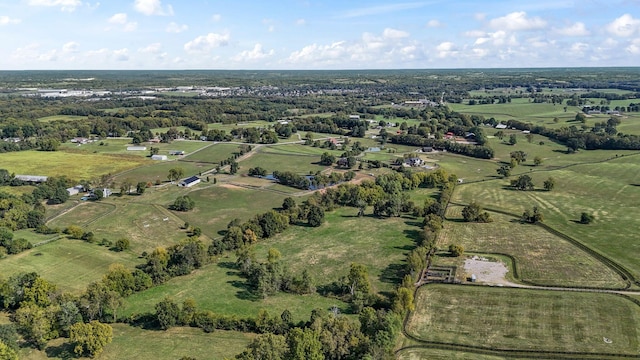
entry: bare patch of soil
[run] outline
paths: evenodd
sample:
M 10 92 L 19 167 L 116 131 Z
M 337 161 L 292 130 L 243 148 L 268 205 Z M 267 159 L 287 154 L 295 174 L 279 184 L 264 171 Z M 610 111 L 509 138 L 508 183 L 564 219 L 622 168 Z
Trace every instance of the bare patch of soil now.
M 475 255 L 473 257 L 465 260 L 464 265 L 464 269 L 470 278 L 474 274 L 476 278 L 476 282 L 483 283 L 492 284 L 507 285 L 511 283 L 505 279 L 505 277 L 508 270 L 507 266 L 501 261 L 491 261 L 486 258 Z

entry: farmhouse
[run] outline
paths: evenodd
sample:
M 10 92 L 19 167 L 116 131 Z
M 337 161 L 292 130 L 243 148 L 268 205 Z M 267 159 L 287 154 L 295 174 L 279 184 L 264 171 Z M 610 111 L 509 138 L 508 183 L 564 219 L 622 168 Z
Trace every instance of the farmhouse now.
M 47 181 L 48 177 L 46 176 L 25 175 L 16 175 L 13 177 L 23 182 L 36 183 L 43 183 Z
M 84 187 L 81 185 L 76 185 L 76 186 L 69 188 L 66 189 L 70 196 L 75 195 L 82 191 L 84 191 Z
M 127 149 L 127 151 L 146 151 L 147 149 L 147 147 L 145 146 L 128 146 Z
M 413 157 L 405 159 L 405 164 L 406 164 L 413 167 L 422 165 L 423 164 L 423 160 L 417 157 Z
M 184 187 L 190 187 L 195 185 L 201 182 L 201 180 L 196 176 L 191 176 L 191 177 L 183 179 L 184 180 L 180 181 L 178 185 Z

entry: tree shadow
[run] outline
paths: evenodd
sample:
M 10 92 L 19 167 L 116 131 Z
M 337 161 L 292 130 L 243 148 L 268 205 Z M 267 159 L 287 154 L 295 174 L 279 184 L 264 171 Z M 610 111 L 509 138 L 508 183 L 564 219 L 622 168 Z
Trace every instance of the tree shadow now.
M 73 359 L 77 357 L 73 351 L 74 347 L 72 343 L 65 343 L 55 346 L 49 346 L 44 350 L 48 358 L 65 359 Z
M 406 269 L 405 265 L 398 263 L 392 263 L 387 266 L 381 273 L 379 277 L 379 281 L 386 283 L 399 284 L 406 273 Z
M 235 280 L 230 280 L 226 282 L 239 290 L 236 294 L 237 299 L 252 301 L 253 302 L 262 300 L 263 298 L 254 291 L 245 281 Z
M 419 230 L 409 229 L 405 229 L 404 231 L 403 229 L 403 234 L 408 238 L 412 240 L 417 243 L 418 242 L 420 241 L 420 232 Z
M 422 221 L 416 221 L 415 218 L 412 218 L 410 219 L 414 221 L 405 221 L 405 224 L 409 226 L 421 227 L 423 226 Z
M 141 314 L 137 314 L 133 317 L 129 319 L 128 324 L 131 326 L 147 330 L 154 330 L 159 331 L 161 330 L 156 315 L 151 313 L 145 313 Z
M 226 269 L 232 269 L 237 270 L 237 267 L 235 263 L 230 261 L 222 261 L 217 263 L 218 267 L 220 267 Z

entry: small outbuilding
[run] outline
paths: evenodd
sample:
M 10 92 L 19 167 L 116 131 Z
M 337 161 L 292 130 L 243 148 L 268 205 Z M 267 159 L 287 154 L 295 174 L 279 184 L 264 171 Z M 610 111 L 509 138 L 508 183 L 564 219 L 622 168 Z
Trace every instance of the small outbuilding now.
M 190 187 L 195 185 L 201 182 L 201 180 L 196 176 L 190 176 L 192 177 L 186 178 L 184 179 L 179 182 L 178 185 L 184 187 Z
M 169 159 L 168 158 L 166 155 L 152 155 L 151 158 L 153 160 L 165 161 Z
M 128 146 L 127 149 L 127 151 L 146 151 L 147 149 L 147 147 L 145 146 Z

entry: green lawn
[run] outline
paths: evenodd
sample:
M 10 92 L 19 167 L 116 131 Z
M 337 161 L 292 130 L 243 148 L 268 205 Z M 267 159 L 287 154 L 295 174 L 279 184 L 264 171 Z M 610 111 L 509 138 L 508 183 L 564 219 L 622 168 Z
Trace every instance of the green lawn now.
M 148 182 L 155 184 L 158 179 L 161 183 L 168 182 L 168 178 L 169 170 L 173 168 L 182 168 L 184 172 L 184 177 L 192 176 L 210 170 L 216 166 L 209 164 L 176 160 L 178 161 L 165 161 L 159 162 L 144 158 L 143 158 L 145 166 L 141 166 L 132 170 L 119 173 L 115 178 L 116 183 L 119 183 L 127 179 L 133 180 L 134 184 L 141 181 Z
M 586 286 L 595 287 L 623 287 L 624 283 L 617 274 L 588 254 L 580 250 L 566 241 L 537 226 L 526 224 L 521 224 L 517 219 L 496 213 L 490 213 L 494 221 L 490 223 L 468 223 L 462 222 L 461 211 L 462 207 L 449 207 L 447 217 L 451 222 L 447 220 L 438 240 L 438 248 L 445 249 L 452 243 L 462 245 L 466 251 L 484 253 L 505 253 L 515 257 L 520 279 L 542 285 Z
M 113 341 L 105 347 L 103 353 L 96 359 L 105 360 L 175 360 L 187 356 L 199 359 L 219 359 L 230 358 L 243 351 L 255 335 L 231 331 L 218 330 L 213 333 L 205 333 L 201 329 L 180 327 L 172 328 L 166 331 L 146 330 L 122 324 L 111 324 L 113 331 Z M 21 360 L 41 360 L 53 358 L 66 358 L 64 352 L 74 352 L 63 337 L 50 342 L 44 352 L 31 349 L 25 349 L 20 352 Z
M 93 221 L 97 220 L 101 217 L 115 211 L 116 207 L 115 205 L 104 202 L 85 202 L 80 203 L 70 211 L 63 214 L 48 222 L 47 226 L 54 228 L 57 227 L 63 229 L 71 225 L 74 225 L 84 227 Z
M 109 173 L 114 174 L 119 172 L 137 167 L 149 160 L 135 156 L 119 155 L 72 153 L 63 151 L 47 152 L 31 150 L 29 151 L 12 152 L 0 154 L 0 162 L 3 168 L 7 169 L 11 173 L 29 175 L 60 176 L 66 176 L 69 178 L 78 180 L 85 179 L 90 179 L 100 175 Z
M 307 269 L 318 284 L 328 284 L 348 274 L 351 262 L 367 265 L 370 280 L 375 291 L 393 291 L 404 275 L 404 260 L 408 251 L 414 247 L 415 237 L 420 228 L 415 225 L 416 220 L 401 218 L 387 218 L 381 219 L 371 216 L 357 217 L 358 209 L 345 207 L 325 214 L 325 224 L 317 228 L 302 226 L 293 226 L 284 232 L 272 238 L 258 243 L 256 252 L 259 259 L 265 259 L 269 248 L 277 248 L 282 254 L 282 261 L 298 274 Z
M 169 143 L 159 143 L 155 144 L 146 142 L 139 145 L 147 147 L 147 151 L 128 151 L 127 146 L 133 146 L 130 139 L 108 139 L 98 140 L 91 143 L 79 145 L 74 143 L 68 142 L 60 146 L 70 152 L 91 153 L 120 154 L 124 154 L 141 157 L 149 157 L 151 147 L 159 148 L 159 155 L 168 155 L 170 159 L 179 158 L 179 156 L 174 156 L 170 155 L 170 151 L 177 151 L 182 150 L 187 154 L 212 144 L 207 142 L 197 141 L 176 140 Z
M 521 349 L 551 351 L 608 353 L 637 355 L 640 350 L 640 307 L 625 298 L 610 294 L 517 289 L 477 286 L 429 285 L 418 289 L 416 300 L 416 311 L 410 315 L 406 329 L 408 333 L 423 340 L 504 349 Z M 611 343 L 606 343 L 603 338 L 611 339 Z
M 332 306 L 337 306 L 344 312 L 348 310 L 348 305 L 338 300 L 323 297 L 316 294 L 303 296 L 284 293 L 262 299 L 250 292 L 246 284 L 246 279 L 240 276 L 235 267 L 235 257 L 222 258 L 220 263 L 210 264 L 196 271 L 189 275 L 173 278 L 166 283 L 132 295 L 125 300 L 125 304 L 121 312 L 123 317 L 138 313 L 152 312 L 156 303 L 169 296 L 179 301 L 190 298 L 195 300 L 199 309 L 212 311 L 220 314 L 237 315 L 243 317 L 255 317 L 261 309 L 267 309 L 271 315 L 280 315 L 286 308 L 291 312 L 295 321 L 308 320 L 312 309 L 319 308 L 328 311 Z
M 69 115 L 53 115 L 51 116 L 44 117 L 37 119 L 37 120 L 41 122 L 45 122 L 66 121 L 83 120 L 88 118 L 87 116 Z
M 122 252 L 114 252 L 96 244 L 90 244 L 80 240 L 73 240 L 61 239 L 56 241 L 40 246 L 16 255 L 12 255 L 0 261 L 0 273 L 7 276 L 25 272 L 36 272 L 44 278 L 56 284 L 58 288 L 65 291 L 80 292 L 91 282 L 99 280 L 107 271 L 110 264 L 121 263 L 130 268 L 141 262 L 134 254 L 128 251 Z
M 199 162 L 217 164 L 233 155 L 233 153 L 238 152 L 240 145 L 234 144 L 226 144 L 222 143 L 214 144 L 208 143 L 211 145 L 191 155 L 187 155 L 184 159 L 188 161 L 195 161 Z
M 640 201 L 640 192 L 637 185 L 640 172 L 639 156 L 624 156 L 602 163 L 572 166 L 561 170 L 530 173 L 538 190 L 549 176 L 556 178 L 556 186 L 553 191 L 518 191 L 507 188 L 508 181 L 503 179 L 457 186 L 452 200 L 464 203 L 475 201 L 485 206 L 505 210 L 515 214 L 520 214 L 527 208 L 538 206 L 544 216 L 546 224 L 584 243 L 630 270 L 636 277 L 640 278 L 640 264 L 637 260 L 640 253 L 640 244 L 636 241 L 640 228 L 640 209 L 637 205 Z M 595 220 L 590 226 L 577 223 L 582 211 L 595 215 Z
M 201 228 L 204 234 L 212 238 L 221 236 L 218 231 L 225 230 L 229 222 L 236 218 L 247 220 L 256 214 L 275 208 L 279 208 L 286 196 L 281 194 L 267 191 L 259 191 L 246 189 L 235 186 L 221 185 L 199 189 L 187 193 L 195 202 L 196 206 L 193 210 L 186 212 L 172 212 L 178 217 L 184 221 Z
M 435 360 L 503 360 L 507 358 L 496 356 L 482 355 L 470 352 L 461 352 L 443 350 L 422 348 L 411 348 L 402 350 L 396 354 L 396 360 L 420 360 L 424 359 Z M 514 360 L 513 356 L 508 359 Z

